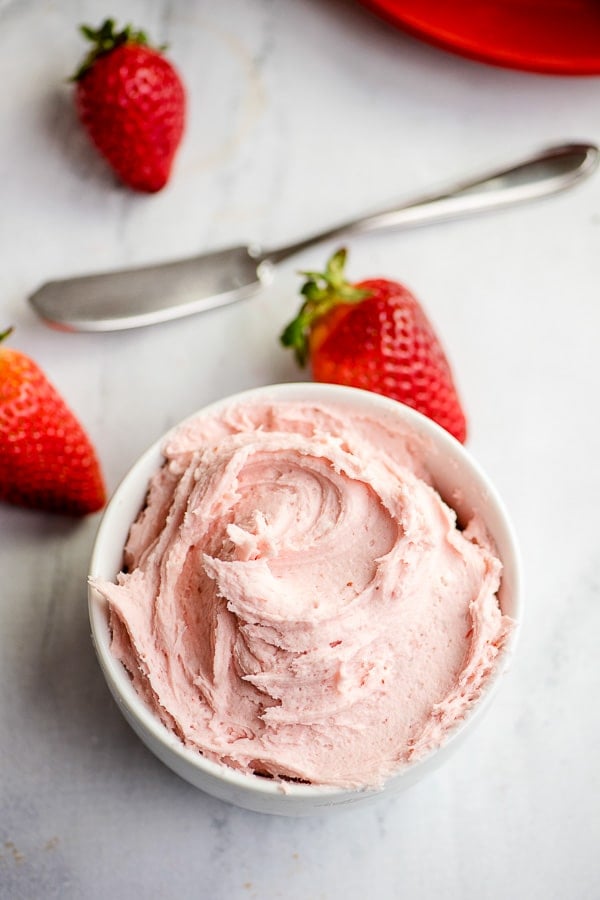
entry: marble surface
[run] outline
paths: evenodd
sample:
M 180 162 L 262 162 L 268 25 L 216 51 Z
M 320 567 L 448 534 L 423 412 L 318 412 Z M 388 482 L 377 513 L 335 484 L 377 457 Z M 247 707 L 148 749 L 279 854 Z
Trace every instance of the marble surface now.
M 448 347 L 471 423 L 470 447 L 505 497 L 520 539 L 524 563 L 526 613 L 518 654 L 489 714 L 446 766 L 396 800 L 322 819 L 289 820 L 243 812 L 199 793 L 165 769 L 132 734 L 108 694 L 90 644 L 84 581 L 98 517 L 77 521 L 0 507 L 0 888 L 1 900 L 49 898 L 287 898 L 419 898 L 589 900 L 600 896 L 599 712 L 600 546 L 596 507 L 600 494 L 600 356 L 600 175 L 571 193 L 495 215 L 411 232 L 378 234 L 350 241 L 351 275 L 383 274 L 404 280 L 419 295 Z M 600 140 L 599 80 L 549 77 L 499 70 L 442 53 L 397 32 L 358 5 L 343 0 L 122 2 L 118 16 L 144 23 L 158 41 L 168 41 L 190 91 L 189 125 L 170 187 L 155 197 L 135 196 L 118 186 L 89 146 L 74 117 L 68 76 L 83 47 L 74 24 L 102 19 L 107 8 L 97 0 L 0 2 L 0 245 L 2 252 L 0 319 L 17 327 L 12 342 L 37 359 L 84 422 L 97 446 L 111 490 L 140 452 L 172 424 L 213 399 L 247 387 L 298 378 L 293 361 L 277 344 L 277 335 L 296 304 L 297 267 L 321 265 L 331 247 L 316 248 L 280 267 L 272 285 L 252 301 L 155 328 L 99 336 L 52 332 L 35 318 L 25 299 L 44 279 L 168 258 L 247 240 L 273 244 L 566 139 Z

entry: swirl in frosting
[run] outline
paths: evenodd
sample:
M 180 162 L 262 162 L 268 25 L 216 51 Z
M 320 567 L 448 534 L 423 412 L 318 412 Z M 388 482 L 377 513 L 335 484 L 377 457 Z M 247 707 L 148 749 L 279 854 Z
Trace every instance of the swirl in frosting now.
M 165 463 L 151 481 L 145 507 L 132 527 L 117 583 L 95 583 L 109 603 L 113 653 L 124 663 L 137 690 L 168 728 L 208 758 L 254 774 L 343 787 L 374 786 L 440 744 L 479 696 L 513 623 L 500 612 L 497 595 L 502 567 L 478 522 L 459 529 L 454 511 L 442 501 L 419 462 L 419 439 L 390 418 L 372 418 L 344 406 L 249 401 L 191 419 L 170 435 L 164 448 Z

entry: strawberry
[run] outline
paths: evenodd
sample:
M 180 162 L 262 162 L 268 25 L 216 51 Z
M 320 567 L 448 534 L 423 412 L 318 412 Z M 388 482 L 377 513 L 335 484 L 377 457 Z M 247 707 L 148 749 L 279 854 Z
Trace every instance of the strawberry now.
M 331 257 L 324 272 L 303 272 L 307 279 L 301 290 L 304 300 L 298 315 L 284 330 L 280 338 L 284 346 L 292 347 L 301 366 L 309 359 L 314 380 L 361 388 L 385 395 L 408 405 L 434 420 L 462 442 L 466 440 L 466 423 L 447 359 L 440 343 L 420 304 L 406 287 L 394 281 L 378 278 L 351 284 L 343 277 L 347 251 L 341 248 Z
M 82 427 L 38 366 L 28 357 L 19 351 L 0 346 L 0 500 L 22 506 L 75 515 L 82 515 L 96 511 L 104 505 L 106 498 L 103 480 L 96 454 Z M 10 333 L 10 329 L 0 335 L 0 342 Z
M 185 117 L 185 92 L 179 75 L 158 49 L 148 46 L 145 34 L 128 26 L 122 31 L 116 33 L 114 22 L 108 18 L 97 30 L 82 25 L 81 32 L 94 45 L 73 79 L 77 82 L 76 105 L 79 116 L 92 141 L 120 179 L 135 191 L 158 192 L 168 182 L 174 157 L 183 133 Z

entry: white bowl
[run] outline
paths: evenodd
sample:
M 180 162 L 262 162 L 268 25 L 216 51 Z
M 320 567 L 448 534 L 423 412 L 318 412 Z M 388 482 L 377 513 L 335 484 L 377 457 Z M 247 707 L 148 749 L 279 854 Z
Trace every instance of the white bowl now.
M 89 610 L 93 640 L 99 661 L 109 687 L 127 721 L 152 752 L 164 763 L 191 784 L 218 798 L 254 811 L 292 816 L 304 815 L 353 804 L 365 804 L 384 794 L 388 795 L 408 787 L 442 762 L 470 730 L 491 698 L 513 652 L 518 628 L 512 632 L 495 674 L 487 683 L 482 695 L 440 748 L 391 777 L 381 790 L 352 790 L 300 784 L 286 784 L 244 773 L 206 759 L 196 750 L 187 747 L 163 725 L 136 692 L 124 667 L 111 653 L 107 603 L 91 585 L 89 591 Z M 475 512 L 479 514 L 496 544 L 504 568 L 498 597 L 502 612 L 519 622 L 521 614 L 518 554 L 513 530 L 503 504 L 488 479 L 461 444 L 433 422 L 410 408 L 377 394 L 330 384 L 301 383 L 273 385 L 248 391 L 212 404 L 201 412 L 214 413 L 233 402 L 253 399 L 348 404 L 371 413 L 392 414 L 418 434 L 427 437 L 424 461 L 440 494 L 456 511 L 460 520 L 468 520 Z M 115 492 L 103 516 L 96 539 L 90 567 L 90 576 L 113 580 L 122 567 L 123 550 L 130 527 L 143 506 L 149 480 L 162 464 L 163 436 L 136 462 Z

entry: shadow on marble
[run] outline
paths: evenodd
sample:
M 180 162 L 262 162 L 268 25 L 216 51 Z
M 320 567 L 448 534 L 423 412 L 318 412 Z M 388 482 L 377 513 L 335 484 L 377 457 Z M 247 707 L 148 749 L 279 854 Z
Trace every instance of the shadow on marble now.
M 107 165 L 95 149 L 84 131 L 76 113 L 73 93 L 75 88 L 65 80 L 64 84 L 51 87 L 46 94 L 40 96 L 39 103 L 35 108 L 38 112 L 36 138 L 44 140 L 53 155 L 62 161 L 66 176 L 74 177 L 78 180 L 96 182 L 101 190 L 113 189 L 120 184 Z

